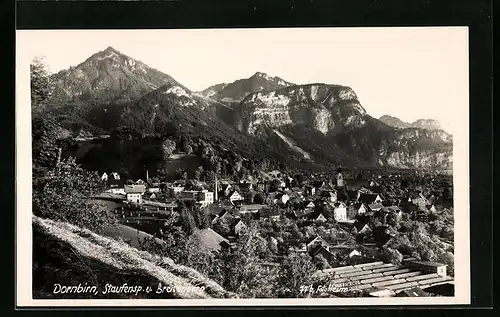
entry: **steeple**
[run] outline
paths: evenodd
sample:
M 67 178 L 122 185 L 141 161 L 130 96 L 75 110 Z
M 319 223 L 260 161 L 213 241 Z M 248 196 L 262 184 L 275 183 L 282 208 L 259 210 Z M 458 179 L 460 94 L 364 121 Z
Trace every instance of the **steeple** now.
M 343 187 L 344 185 L 344 181 L 342 173 L 342 169 L 340 165 L 338 169 L 337 168 L 336 182 L 338 187 Z
M 215 197 L 214 201 L 218 201 L 218 178 L 216 174 L 215 176 L 215 189 L 214 189 L 215 191 L 214 196 L 215 194 L 214 198 Z

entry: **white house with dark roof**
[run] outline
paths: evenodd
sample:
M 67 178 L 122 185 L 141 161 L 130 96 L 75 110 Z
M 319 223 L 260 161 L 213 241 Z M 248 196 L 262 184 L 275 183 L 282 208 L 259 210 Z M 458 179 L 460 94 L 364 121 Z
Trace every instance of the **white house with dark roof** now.
M 133 184 L 135 185 L 125 185 L 125 189 L 126 197 L 127 201 L 135 203 L 141 203 L 143 202 L 142 198 L 143 194 L 147 191 L 144 185 L 137 185 Z
M 334 213 L 334 219 L 338 222 L 342 222 L 347 221 L 347 208 L 345 204 L 341 202 L 337 202 L 336 204 L 335 202 Z
M 245 199 L 237 192 L 239 191 L 232 191 L 229 196 L 228 198 L 232 204 L 235 201 L 240 201 Z

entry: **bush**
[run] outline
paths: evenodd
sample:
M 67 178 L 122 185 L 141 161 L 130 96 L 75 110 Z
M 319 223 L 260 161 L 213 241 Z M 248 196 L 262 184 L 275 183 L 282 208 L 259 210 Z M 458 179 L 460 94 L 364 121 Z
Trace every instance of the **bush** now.
M 115 222 L 114 216 L 104 208 L 88 199 L 92 196 L 101 193 L 104 189 L 104 185 L 99 177 L 97 173 L 87 171 L 77 164 L 74 159 L 71 158 L 66 160 L 62 160 L 39 181 L 34 189 L 33 196 L 33 214 L 46 218 L 68 222 L 95 231 L 100 231 L 105 227 Z

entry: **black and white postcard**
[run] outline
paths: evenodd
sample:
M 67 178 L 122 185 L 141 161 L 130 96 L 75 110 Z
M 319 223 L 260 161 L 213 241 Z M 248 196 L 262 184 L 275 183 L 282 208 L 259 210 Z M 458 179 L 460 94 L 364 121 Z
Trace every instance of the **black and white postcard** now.
M 469 116 L 468 29 L 464 27 L 388 27 L 384 28 L 289 28 L 114 30 L 17 30 L 16 102 L 17 190 L 17 304 L 23 306 L 160 306 L 401 305 L 470 304 L 469 249 Z

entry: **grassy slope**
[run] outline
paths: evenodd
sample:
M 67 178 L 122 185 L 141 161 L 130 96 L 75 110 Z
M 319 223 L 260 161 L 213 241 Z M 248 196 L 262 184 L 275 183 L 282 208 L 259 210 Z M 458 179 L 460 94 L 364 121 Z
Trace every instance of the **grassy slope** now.
M 80 228 L 67 223 L 57 222 L 33 216 L 34 242 L 33 246 L 34 252 L 34 298 L 53 298 L 52 289 L 54 283 L 67 283 L 73 285 L 84 284 L 99 285 L 99 289 L 103 290 L 106 283 L 117 285 L 121 284 L 150 286 L 154 289 L 151 295 L 139 294 L 138 298 L 222 298 L 235 297 L 235 295 L 226 291 L 215 282 L 205 277 L 195 270 L 185 266 L 175 264 L 171 259 L 154 255 L 134 248 L 125 243 L 101 236 L 89 230 Z M 176 288 L 178 292 L 167 294 L 153 294 L 159 283 Z M 93 298 L 119 298 L 124 296 L 106 296 L 101 294 Z M 68 298 L 82 298 L 81 296 L 70 294 Z M 192 286 L 205 286 L 204 290 Z M 125 294 L 125 298 L 134 297 Z M 83 298 L 90 297 L 87 293 Z

